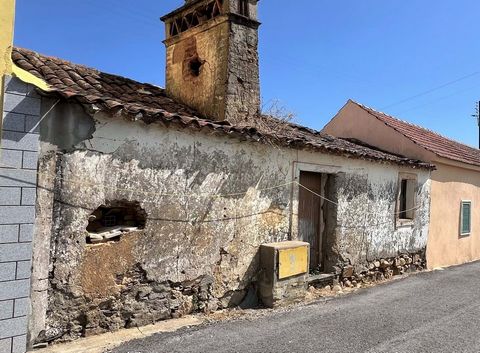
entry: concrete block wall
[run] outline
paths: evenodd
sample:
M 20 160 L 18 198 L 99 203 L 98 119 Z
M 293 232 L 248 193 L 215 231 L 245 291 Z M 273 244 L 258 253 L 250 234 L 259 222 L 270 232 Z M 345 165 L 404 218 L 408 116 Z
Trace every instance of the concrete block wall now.
M 40 119 L 41 99 L 32 86 L 24 83 L 16 78 L 7 77 L 5 81 L 5 92 L 2 130 L 0 145 L 0 353 L 22 353 L 26 351 L 28 317 L 30 304 L 30 287 L 32 244 L 34 230 L 39 138 L 38 124 Z

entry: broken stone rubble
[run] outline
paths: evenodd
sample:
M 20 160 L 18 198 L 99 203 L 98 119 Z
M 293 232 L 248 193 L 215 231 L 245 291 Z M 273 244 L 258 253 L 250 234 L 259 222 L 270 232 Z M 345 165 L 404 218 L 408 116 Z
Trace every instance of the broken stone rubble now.
M 353 266 L 348 262 L 336 265 L 336 271 L 338 275 L 338 283 L 344 287 L 350 288 L 355 287 L 359 284 L 364 283 L 371 283 L 380 281 L 391 278 L 391 277 L 408 273 L 421 271 L 426 268 L 426 262 L 425 251 L 421 251 L 417 253 L 404 253 L 392 258 L 384 258 L 372 260 L 361 266 L 357 265 Z
M 49 325 L 46 331 L 38 338 L 37 343 L 54 341 L 62 342 L 69 341 L 75 338 L 86 337 L 125 328 L 130 328 L 148 325 L 165 319 L 176 318 L 195 312 L 202 312 L 206 313 L 214 311 L 221 307 L 220 302 L 211 295 L 211 287 L 214 280 L 212 276 L 205 276 L 192 281 L 177 283 L 167 282 L 157 283 L 148 279 L 145 272 L 139 264 L 129 272 L 117 279 L 118 285 L 121 289 L 118 294 L 102 298 L 87 298 L 80 296 L 74 298 L 75 307 L 64 301 L 64 307 L 59 307 L 57 312 L 51 314 L 55 316 L 65 314 L 72 318 L 68 324 L 62 326 L 58 325 Z M 53 295 L 59 300 L 63 293 L 57 292 Z
M 92 243 L 101 243 L 118 237 L 125 233 L 133 232 L 138 230 L 138 227 L 124 226 L 117 226 L 113 227 L 109 227 L 101 228 L 96 232 L 88 232 L 87 239 Z

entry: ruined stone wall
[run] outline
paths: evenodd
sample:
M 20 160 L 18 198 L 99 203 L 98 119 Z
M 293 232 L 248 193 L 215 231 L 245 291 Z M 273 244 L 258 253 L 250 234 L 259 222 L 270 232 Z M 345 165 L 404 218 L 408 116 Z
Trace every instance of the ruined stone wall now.
M 260 190 L 286 181 L 290 167 L 280 150 L 272 152 L 263 145 L 254 146 L 234 140 L 157 128 L 153 126 L 99 118 L 93 137 L 80 144 L 81 148 L 54 154 L 56 181 L 52 213 L 50 259 L 50 278 L 45 339 L 67 339 L 125 327 L 139 326 L 200 309 L 212 310 L 240 303 L 255 273 L 258 259 L 258 246 L 265 242 L 285 240 L 288 236 L 288 202 L 290 190 L 287 186 L 265 191 Z M 95 209 L 111 200 L 136 200 L 147 214 L 145 229 L 123 235 L 119 242 L 95 245 L 86 245 L 86 229 L 89 217 Z M 41 156 L 52 159 L 51 151 Z M 46 142 L 43 146 L 46 152 L 49 146 Z
M 44 121 L 46 130 L 55 129 L 61 119 L 66 127 L 76 125 L 68 122 L 74 118 L 78 125 L 59 140 L 42 131 L 41 167 L 39 183 L 45 183 L 39 192 L 37 233 L 42 235 L 34 246 L 34 268 L 47 273 L 49 279 L 46 303 L 39 298 L 34 304 L 38 322 L 43 322 L 43 327 L 35 327 L 34 339 L 38 341 L 61 341 L 121 328 L 138 326 L 200 310 L 213 310 L 241 303 L 257 274 L 259 244 L 298 238 L 295 225 L 298 203 L 295 184 L 288 184 L 295 178 L 300 162 L 318 166 L 319 171 L 335 174 L 332 196 L 337 202 L 332 223 L 333 252 L 343 259 L 351 255 L 351 262 L 363 261 L 367 253 L 375 256 L 385 251 L 394 252 L 400 247 L 423 247 L 424 226 L 421 222 L 401 232 L 390 225 L 371 227 L 364 237 L 358 229 L 363 226 L 365 205 L 373 212 L 378 212 L 378 217 L 370 216 L 369 221 L 388 220 L 394 207 L 394 185 L 400 169 L 392 166 L 311 152 L 295 151 L 208 134 L 125 121 L 98 113 L 94 120 L 74 109 L 66 110 L 60 105 Z M 145 228 L 123 233 L 116 241 L 87 245 L 87 226 L 93 212 L 101 206 L 114 201 L 136 202 L 146 214 Z M 427 172 L 419 171 L 421 199 L 427 198 Z M 35 255 L 43 251 L 49 245 L 49 257 Z

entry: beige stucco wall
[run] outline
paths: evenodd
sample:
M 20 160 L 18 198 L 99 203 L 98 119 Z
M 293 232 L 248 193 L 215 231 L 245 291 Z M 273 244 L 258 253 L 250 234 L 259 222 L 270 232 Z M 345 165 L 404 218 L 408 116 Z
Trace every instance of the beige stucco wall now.
M 480 226 L 474 221 L 479 219 L 480 211 L 476 206 L 480 203 L 480 168 L 442 158 L 416 144 L 395 130 L 389 127 L 370 114 L 353 102 L 348 102 L 340 111 L 327 125 L 323 131 L 338 137 L 355 138 L 384 150 L 433 163 L 438 168 L 432 173 L 431 190 L 431 208 L 429 234 L 427 245 L 427 265 L 430 269 L 461 264 L 480 259 Z M 470 236 L 459 237 L 460 217 L 460 200 L 472 200 L 472 232 Z
M 474 261 L 480 259 L 480 229 L 478 219 L 480 219 L 480 209 L 476 206 L 480 204 L 480 172 L 436 162 L 437 170 L 432 173 L 431 192 L 431 217 L 430 230 L 427 248 L 427 259 L 429 269 Z M 460 204 L 462 200 L 472 200 L 472 233 L 468 236 L 460 236 Z
M 429 161 L 436 157 L 434 154 L 417 145 L 410 140 L 382 122 L 353 102 L 349 101 L 329 123 L 324 127 L 323 131 L 333 136 L 347 138 L 354 138 L 386 151 L 397 154 L 425 161 Z

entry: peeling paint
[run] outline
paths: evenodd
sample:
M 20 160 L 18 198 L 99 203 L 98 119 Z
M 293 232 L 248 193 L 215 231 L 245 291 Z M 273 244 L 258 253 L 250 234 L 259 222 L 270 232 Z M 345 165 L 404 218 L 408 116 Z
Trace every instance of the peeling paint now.
M 295 177 L 294 163 L 302 162 L 333 173 L 326 197 L 339 205 L 328 204 L 330 219 L 326 225 L 330 268 L 342 261 L 354 264 L 366 262 L 369 257 L 390 256 L 404 248 L 411 252 L 424 248 L 428 231 L 429 172 L 418 170 L 418 198 L 422 206 L 415 224 L 411 228 L 395 229 L 394 217 L 397 174 L 409 169 L 311 152 L 280 148 L 209 135 L 201 132 L 195 133 L 114 119 L 102 112 L 94 116 L 95 125 L 72 147 L 67 144 L 56 145 L 43 139 L 41 158 L 56 158 L 56 169 L 44 163 L 39 171 L 56 180 L 54 193 L 45 193 L 41 199 L 53 197 L 52 208 L 39 208 L 39 232 L 51 232 L 50 261 L 36 264 L 49 267 L 48 307 L 45 314 L 44 339 L 62 341 L 134 325 L 140 325 L 201 310 L 205 311 L 240 304 L 258 273 L 260 244 L 298 238 L 296 223 L 298 186 L 290 183 Z M 88 217 L 100 206 L 113 199 L 137 202 L 147 215 L 145 229 L 122 238 L 120 242 L 90 246 L 85 241 Z M 47 124 L 53 124 L 63 116 L 57 112 Z M 48 211 L 53 215 L 49 224 Z

